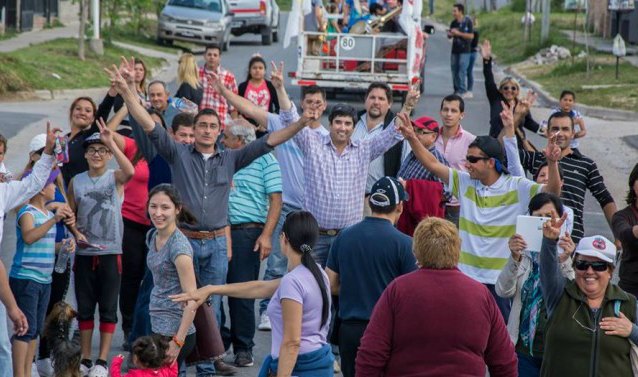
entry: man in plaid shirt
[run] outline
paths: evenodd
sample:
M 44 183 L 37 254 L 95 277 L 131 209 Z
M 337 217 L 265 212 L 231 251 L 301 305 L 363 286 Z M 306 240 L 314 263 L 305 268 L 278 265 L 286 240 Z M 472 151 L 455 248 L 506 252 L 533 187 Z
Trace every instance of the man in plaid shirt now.
M 238 93 L 237 83 L 233 73 L 221 67 L 221 46 L 214 44 L 206 45 L 205 54 L 205 65 L 199 69 L 199 76 L 204 90 L 202 100 L 198 107 L 201 110 L 208 108 L 215 110 L 218 115 L 223 130 L 227 116 L 230 114 L 232 118 L 237 118 L 236 110 L 232 107 L 220 93 L 215 90 L 213 85 L 209 82 L 208 74 L 212 73 L 216 73 L 218 78 L 224 86 L 236 94 Z

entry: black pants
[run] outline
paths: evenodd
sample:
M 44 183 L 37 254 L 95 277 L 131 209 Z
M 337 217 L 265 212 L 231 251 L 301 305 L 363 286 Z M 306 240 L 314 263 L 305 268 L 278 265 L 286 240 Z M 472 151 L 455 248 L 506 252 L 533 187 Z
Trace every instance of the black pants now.
M 176 361 L 179 369 L 185 368 L 185 363 L 184 365 L 185 360 L 190 354 L 196 346 L 196 333 L 191 334 L 185 337 L 183 346 L 181 348 Z M 172 341 L 172 337 L 166 336 L 162 337 L 168 342 Z
M 122 273 L 120 291 L 119 304 L 122 321 L 122 329 L 127 336 L 132 329 L 133 315 L 141 282 L 144 276 L 146 263 L 147 250 L 146 243 L 146 234 L 151 227 L 123 218 L 124 226 L 122 249 Z
M 51 292 L 46 314 L 48 316 L 56 303 L 63 300 L 68 288 L 70 281 L 70 258 L 67 262 L 67 269 L 62 273 L 57 273 L 53 270 L 52 277 Z M 50 358 L 50 350 L 47 343 L 48 343 L 47 338 L 43 335 L 39 343 L 38 359 Z
M 341 361 L 341 369 L 343 377 L 355 377 L 355 362 L 358 349 L 361 340 L 369 321 L 357 320 L 342 320 L 339 329 L 339 346 Z
M 227 284 L 258 280 L 260 263 L 259 252 L 254 252 L 253 250 L 256 240 L 261 234 L 263 229 L 258 228 L 231 230 L 233 255 L 228 267 L 227 280 Z M 230 338 L 235 354 L 240 351 L 252 351 L 254 346 L 255 320 L 254 299 L 239 299 L 228 297 L 229 314 L 231 322 L 230 334 Z
M 78 319 L 80 330 L 92 329 L 94 325 L 95 306 L 99 304 L 99 316 L 101 327 L 105 324 L 117 324 L 117 314 L 118 294 L 120 289 L 121 271 L 121 260 L 120 255 L 107 255 L 93 256 L 77 255 L 75 261 L 75 289 L 78 306 Z M 106 332 L 111 332 L 111 327 L 107 326 Z

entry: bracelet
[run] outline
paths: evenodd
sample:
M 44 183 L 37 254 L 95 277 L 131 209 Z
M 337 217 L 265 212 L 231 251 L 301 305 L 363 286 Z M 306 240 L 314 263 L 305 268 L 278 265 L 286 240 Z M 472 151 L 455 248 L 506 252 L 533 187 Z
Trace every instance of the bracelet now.
M 177 348 L 182 348 L 184 345 L 184 341 L 182 341 L 178 340 L 177 335 L 173 336 L 172 341 L 179 347 Z

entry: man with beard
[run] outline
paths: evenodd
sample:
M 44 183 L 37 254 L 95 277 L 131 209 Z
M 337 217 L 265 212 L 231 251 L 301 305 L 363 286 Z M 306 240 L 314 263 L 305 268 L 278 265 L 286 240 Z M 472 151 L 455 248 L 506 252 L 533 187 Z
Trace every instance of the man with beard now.
M 390 109 L 392 105 L 392 90 L 387 84 L 379 82 L 374 82 L 368 87 L 365 97 L 365 111 L 358 114 L 359 120 L 356 125 L 352 136 L 352 140 L 357 141 L 365 140 L 371 138 L 380 133 L 389 126 L 395 115 Z M 396 177 L 404 157 L 410 152 L 410 147 L 405 143 L 401 142 L 396 144 L 387 151 L 381 156 L 373 160 L 370 164 L 365 190 L 364 207 L 364 214 L 369 215 L 370 211 L 367 198 L 374 183 L 384 176 Z

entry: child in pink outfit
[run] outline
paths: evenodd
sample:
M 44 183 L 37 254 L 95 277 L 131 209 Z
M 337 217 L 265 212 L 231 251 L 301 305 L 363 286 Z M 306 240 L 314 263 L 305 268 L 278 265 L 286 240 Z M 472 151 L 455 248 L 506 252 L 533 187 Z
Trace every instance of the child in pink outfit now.
M 113 377 L 143 377 L 147 376 L 160 377 L 178 377 L 178 366 L 174 360 L 170 365 L 165 364 L 166 353 L 169 347 L 168 342 L 158 335 L 140 337 L 136 340 L 132 347 L 133 359 L 133 363 L 137 369 L 131 369 L 127 374 L 121 375 L 121 366 L 125 357 L 121 355 L 116 356 L 112 361 L 109 374 Z

